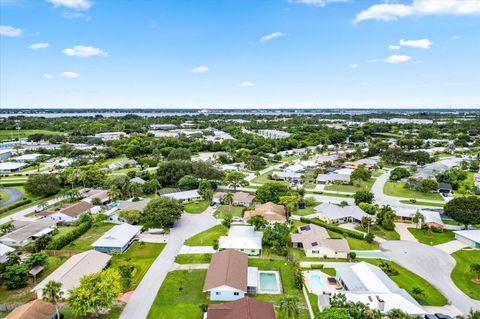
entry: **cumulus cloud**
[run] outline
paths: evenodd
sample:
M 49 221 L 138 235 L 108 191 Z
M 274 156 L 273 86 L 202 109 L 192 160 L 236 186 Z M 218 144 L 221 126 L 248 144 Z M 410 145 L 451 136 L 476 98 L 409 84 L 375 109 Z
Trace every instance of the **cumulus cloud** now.
M 38 49 L 44 49 L 49 47 L 51 45 L 48 43 L 36 43 L 29 45 L 28 48 L 31 49 L 37 50 Z
M 92 2 L 88 0 L 45 0 L 48 2 L 54 5 L 54 7 L 65 7 L 69 9 L 78 10 L 87 10 L 92 6 Z
M 240 82 L 240 86 L 245 88 L 249 88 L 254 86 L 254 83 L 250 81 L 246 80 L 248 81 L 245 81 L 241 83 Z
M 61 72 L 58 76 L 62 78 L 74 79 L 79 77 L 81 75 L 75 72 L 69 71 L 63 71 L 65 72 Z
M 108 56 L 108 53 L 98 48 L 90 47 L 92 46 L 86 46 L 78 45 L 71 48 L 67 48 L 62 51 L 63 54 L 70 57 L 76 57 L 85 58 L 95 56 L 104 56 L 104 57 Z
M 309 5 L 313 6 L 324 7 L 326 4 L 338 2 L 347 2 L 350 0 L 289 0 L 290 3 L 296 3 Z
M 273 33 L 265 35 L 266 36 L 261 37 L 260 42 L 266 42 L 274 39 L 280 37 L 286 36 L 286 34 L 281 32 L 273 32 Z
M 400 46 L 396 45 L 389 45 L 388 48 L 390 50 L 399 50 L 400 48 Z
M 429 49 L 430 47 L 433 43 L 428 39 L 410 40 L 403 40 L 405 39 L 400 40 L 400 46 L 406 46 L 418 48 Z
M 22 34 L 22 30 L 20 28 L 16 28 L 11 26 L 2 26 L 4 25 L 0 26 L 0 35 L 2 36 L 13 37 L 17 37 L 21 35 Z
M 51 80 L 55 77 L 53 75 L 48 73 L 45 73 L 41 76 L 45 79 L 47 80 Z
M 404 55 L 391 55 L 383 60 L 384 62 L 392 64 L 396 64 L 406 62 L 410 60 L 411 58 L 410 56 Z
M 194 73 L 205 73 L 210 71 L 209 67 L 204 65 L 196 67 L 195 67 L 189 72 Z
M 354 64 L 349 64 L 348 67 L 354 69 L 359 67 L 359 64 L 353 63 Z
M 394 21 L 404 17 L 414 16 L 437 15 L 448 15 L 469 16 L 480 15 L 480 1 L 476 0 L 412 0 L 411 4 L 392 3 L 388 2 L 373 5 L 367 9 L 360 12 L 353 21 L 357 23 L 366 20 Z

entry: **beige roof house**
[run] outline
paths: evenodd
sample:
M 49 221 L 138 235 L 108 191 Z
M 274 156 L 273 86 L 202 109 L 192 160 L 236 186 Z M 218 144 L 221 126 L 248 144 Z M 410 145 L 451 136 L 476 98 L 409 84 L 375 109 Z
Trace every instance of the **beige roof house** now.
M 287 220 L 284 206 L 275 204 L 271 202 L 266 202 L 268 203 L 256 205 L 255 210 L 249 211 L 245 211 L 243 219 L 246 221 L 254 216 L 260 215 L 264 217 L 269 223 L 276 222 L 284 222 Z
M 216 253 L 212 257 L 212 258 L 206 277 L 203 290 L 203 292 L 220 287 L 227 286 L 247 293 L 248 275 L 248 256 L 245 254 L 232 249 L 227 249 Z
M 42 281 L 38 285 L 31 290 L 37 293 L 38 298 L 42 298 L 42 291 L 46 284 L 51 280 L 59 282 L 63 285 L 61 288 L 64 293 L 64 297 L 68 297 L 68 291 L 76 287 L 80 284 L 80 280 L 83 276 L 99 272 L 103 270 L 112 256 L 94 250 L 90 250 L 71 257 L 64 263 Z
M 296 248 L 300 248 L 304 250 L 307 257 L 324 256 L 331 258 L 345 258 L 350 251 L 349 245 L 347 240 L 342 238 L 331 238 L 325 228 L 313 224 L 309 224 L 300 227 L 298 233 L 292 233 L 291 238 L 292 246 Z
M 239 191 L 241 192 L 235 192 L 233 196 L 233 204 L 239 206 L 244 206 L 249 207 L 247 206 L 252 206 L 254 201 L 255 197 L 254 195 L 247 192 L 243 192 Z M 214 202 L 221 202 L 226 193 L 224 192 L 218 192 L 214 194 L 213 198 Z
M 272 304 L 267 302 L 261 301 L 248 297 L 244 297 L 244 298 L 222 304 L 209 304 L 206 319 L 275 319 L 276 317 L 274 308 Z
M 43 216 L 47 216 L 58 213 L 61 214 L 74 218 L 84 213 L 87 213 L 95 206 L 90 203 L 85 201 L 80 201 L 80 202 L 70 205 L 63 205 L 61 209 L 57 211 L 45 211 L 40 213 L 39 215 Z
M 23 247 L 37 238 L 43 235 L 47 234 L 51 232 L 55 229 L 56 225 L 56 221 L 48 219 L 38 219 L 40 220 L 28 221 L 23 221 L 20 223 L 14 223 L 16 228 L 15 230 L 0 237 L 0 243 L 10 246 L 17 247 Z
M 36 299 L 20 306 L 16 308 L 5 317 L 5 319 L 51 319 L 55 317 L 56 313 L 55 307 L 53 304 L 45 302 L 39 299 Z
M 91 203 L 93 199 L 99 199 L 101 203 L 109 202 L 110 198 L 108 194 L 108 190 L 98 189 L 92 189 L 85 194 L 87 196 L 82 200 Z

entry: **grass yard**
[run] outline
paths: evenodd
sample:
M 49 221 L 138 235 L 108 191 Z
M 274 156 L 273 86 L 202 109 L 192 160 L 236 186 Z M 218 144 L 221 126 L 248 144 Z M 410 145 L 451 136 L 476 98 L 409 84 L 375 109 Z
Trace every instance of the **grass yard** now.
M 375 225 L 370 227 L 370 232 L 371 232 L 376 236 L 389 240 L 400 240 L 400 236 L 395 230 L 391 231 L 385 229 L 381 226 L 379 225 Z M 355 227 L 355 229 L 360 231 L 363 232 L 367 232 L 367 230 L 360 226 Z
M 300 158 L 299 156 L 293 155 L 289 155 L 291 156 L 286 156 L 281 159 L 280 161 L 283 162 L 288 162 L 296 160 Z
M 294 267 L 292 263 L 284 260 L 255 259 L 251 258 L 248 262 L 248 266 L 258 267 L 259 270 L 274 270 L 279 271 L 283 290 L 283 293 L 278 295 L 270 294 L 262 294 L 256 295 L 255 299 L 271 302 L 276 305 L 283 296 L 288 295 L 296 296 L 299 301 L 299 307 L 301 311 L 300 319 L 305 319 L 310 318 L 308 312 L 305 299 L 302 291 L 295 288 L 293 275 L 294 271 Z
M 184 207 L 185 212 L 193 214 L 198 214 L 203 212 L 209 205 L 210 204 L 208 200 L 203 200 L 201 201 L 196 201 L 185 204 Z
M 5 286 L 0 286 L 0 303 L 13 304 L 22 304 L 32 300 L 31 290 L 39 283 L 51 273 L 67 260 L 69 258 L 62 256 L 48 256 L 48 262 L 44 270 L 38 275 L 35 283 L 30 282 L 28 286 L 23 288 L 12 290 L 7 290 Z
M 110 311 L 106 314 L 94 317 L 97 319 L 115 319 L 119 318 L 122 311 L 125 305 L 125 304 L 119 301 L 118 303 L 114 305 Z M 66 305 L 61 308 L 60 312 L 64 319 L 87 319 L 91 318 L 90 316 L 86 317 L 78 317 L 73 315 L 70 308 L 69 307 L 67 303 Z
M 354 193 L 358 191 L 365 190 L 370 190 L 375 180 L 375 179 L 371 178 L 370 180 L 366 181 L 361 181 L 351 184 L 329 185 L 324 187 L 325 190 L 337 192 L 347 192 Z
M 470 265 L 474 263 L 479 263 L 480 259 L 480 250 L 463 249 L 456 252 L 452 254 L 456 261 L 456 265 L 451 274 L 452 279 L 460 290 L 461 290 L 470 297 L 477 300 L 480 300 L 480 285 L 472 282 L 474 275 L 470 270 Z
M 0 203 L 2 203 L 8 201 L 9 197 L 7 193 L 3 191 L 0 191 Z
M 413 202 L 409 200 L 400 200 L 401 203 L 415 205 L 429 206 L 434 207 L 439 207 L 443 208 L 445 204 L 441 203 L 435 203 L 429 202 L 417 201 Z
M 182 254 L 177 256 L 175 259 L 175 262 L 179 264 L 206 264 L 210 263 L 212 256 L 212 254 Z
M 251 183 L 256 184 L 264 184 L 273 180 L 270 178 L 273 172 L 280 172 L 280 170 L 273 170 L 271 171 L 270 171 L 255 177 L 252 181 L 251 179 Z
M 327 230 L 331 238 L 345 238 L 348 242 L 349 246 L 351 250 L 377 250 L 379 249 L 379 245 L 377 242 L 369 243 L 364 240 L 357 239 L 355 238 L 347 237 L 339 233 L 334 232 L 329 230 Z
M 399 274 L 395 276 L 389 276 L 399 287 L 404 289 L 408 292 L 414 297 L 411 290 L 415 287 L 421 288 L 424 292 L 424 296 L 416 300 L 422 305 L 435 306 L 443 306 L 447 304 L 447 299 L 434 287 L 428 282 L 419 276 L 395 263 L 394 262 L 376 259 L 364 259 L 363 261 L 379 266 L 383 262 L 390 264 L 390 266 L 397 270 Z
M 101 223 L 92 226 L 88 231 L 72 242 L 63 248 L 61 250 L 71 250 L 86 251 L 92 249 L 90 245 L 103 235 L 107 231 L 115 225 L 110 223 Z
M 25 138 L 33 134 L 39 134 L 58 135 L 62 135 L 65 133 L 55 131 L 45 130 L 20 130 L 20 136 L 21 138 Z M 18 135 L 17 130 L 0 130 L 0 141 L 11 141 L 16 140 L 18 139 Z
M 316 194 L 324 196 L 336 197 L 345 198 L 353 198 L 354 194 L 339 194 L 332 192 L 313 191 L 312 191 L 306 191 L 307 194 Z
M 442 201 L 443 197 L 437 193 L 424 193 L 408 189 L 404 187 L 405 183 L 399 182 L 401 183 L 396 183 L 388 181 L 385 184 L 383 191 L 386 195 L 397 197 L 411 198 L 420 199 L 437 200 Z
M 314 207 L 320 203 L 318 203 L 314 206 L 306 207 L 302 209 L 298 209 L 294 212 L 292 213 L 295 215 L 304 216 L 312 214 L 316 213 L 315 212 Z
M 185 241 L 185 245 L 192 246 L 213 246 L 215 240 L 218 240 L 219 237 L 227 234 L 228 230 L 227 228 L 222 225 L 217 225 L 200 233 L 190 238 Z
M 408 230 L 420 243 L 428 245 L 436 245 L 448 242 L 454 240 L 455 234 L 451 231 L 445 231 L 441 233 L 420 229 L 412 228 L 408 228 Z
M 134 290 L 140 282 L 145 274 L 147 272 L 151 265 L 165 247 L 165 244 L 153 243 L 145 243 L 135 242 L 127 251 L 122 254 L 118 254 L 114 255 L 110 261 L 110 266 L 115 267 L 123 263 L 126 263 L 135 267 L 133 275 L 132 282 L 129 288 L 124 291 Z
M 321 269 L 321 271 L 329 276 L 334 277 L 336 276 L 336 269 L 334 268 L 325 268 Z
M 152 319 L 169 319 L 173 318 L 184 319 L 202 319 L 204 314 L 199 306 L 202 304 L 208 304 L 206 294 L 202 292 L 207 270 L 192 270 L 191 271 L 183 270 L 173 271 L 168 273 L 161 287 L 158 292 L 147 318 Z
M 126 157 L 116 157 L 114 158 L 110 158 L 105 160 L 101 162 L 101 165 L 107 166 L 115 162 L 124 161 L 128 160 L 128 158 Z
M 234 217 L 243 217 L 243 211 L 244 207 L 238 206 L 231 206 L 231 213 L 229 205 L 220 205 L 217 209 L 214 215 L 215 215 L 216 218 L 223 219 L 224 217 L 225 216 L 230 214 Z

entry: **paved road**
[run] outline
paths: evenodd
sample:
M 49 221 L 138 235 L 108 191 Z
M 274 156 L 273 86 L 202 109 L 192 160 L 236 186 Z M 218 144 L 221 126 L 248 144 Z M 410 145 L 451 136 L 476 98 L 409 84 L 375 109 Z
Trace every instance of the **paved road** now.
M 154 262 L 145 275 L 121 314 L 120 319 L 141 319 L 146 318 L 157 294 L 167 274 L 173 268 L 175 258 L 179 252 L 185 240 L 190 237 L 207 229 L 212 227 L 217 224 L 217 220 L 212 215 L 214 208 L 209 207 L 203 214 L 192 214 L 184 213 L 181 218 L 171 230 L 167 244 L 161 253 Z
M 8 200 L 0 204 L 0 208 L 3 207 L 5 207 L 19 201 L 23 199 L 24 197 L 23 193 L 18 190 L 19 189 L 8 187 L 4 188 L 0 188 L 0 191 L 5 192 L 8 196 Z
M 456 287 L 450 276 L 455 264 L 455 259 L 443 251 L 433 247 L 410 241 L 389 241 L 381 244 L 381 248 L 386 256 L 400 265 L 422 277 L 438 289 L 451 303 L 456 308 L 464 314 L 467 314 L 471 309 L 480 310 L 480 301 L 473 300 Z
M 15 213 L 2 218 L 0 218 L 0 224 L 1 224 L 22 218 L 24 216 L 34 212 L 40 210 L 40 205 L 35 205 L 24 209 Z M 63 197 L 58 197 L 51 200 L 47 201 L 47 206 L 50 206 L 55 204 L 63 199 Z

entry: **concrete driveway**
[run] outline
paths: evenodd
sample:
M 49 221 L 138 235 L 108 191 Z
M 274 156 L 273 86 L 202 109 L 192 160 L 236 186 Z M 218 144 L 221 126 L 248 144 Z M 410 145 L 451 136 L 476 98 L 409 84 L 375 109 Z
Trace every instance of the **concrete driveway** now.
M 23 193 L 18 190 L 19 189 L 8 187 L 4 188 L 0 188 L 0 191 L 5 192 L 8 196 L 8 200 L 0 204 L 0 208 L 8 206 L 23 199 L 24 197 Z
M 402 223 L 395 223 L 395 230 L 400 236 L 400 240 L 405 240 L 417 242 L 419 241 L 414 237 L 410 231 L 408 231 L 408 228 L 413 227 L 414 229 L 415 225 L 414 224 Z
M 381 244 L 381 249 L 388 258 L 425 279 L 438 289 L 449 301 L 451 305 L 458 309 L 461 313 L 466 314 L 472 309 L 476 310 L 480 310 L 480 301 L 473 300 L 463 293 L 454 283 L 451 279 L 450 275 L 456 263 L 453 257 L 443 251 L 436 248 L 415 242 L 409 241 L 389 241 Z
M 466 247 L 468 247 L 468 245 L 458 240 L 452 240 L 452 241 L 437 245 L 434 246 L 434 247 L 443 251 L 447 253 L 447 254 L 451 254 L 457 251 Z
M 173 267 L 175 258 L 179 252 L 185 240 L 192 236 L 216 225 L 217 221 L 212 214 L 213 210 L 211 206 L 201 214 L 190 214 L 184 213 L 180 219 L 171 230 L 169 236 L 167 244 L 161 253 L 151 266 L 136 289 L 128 303 L 121 314 L 120 319 L 141 319 L 146 318 L 157 294 L 167 274 Z

